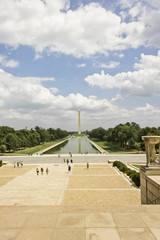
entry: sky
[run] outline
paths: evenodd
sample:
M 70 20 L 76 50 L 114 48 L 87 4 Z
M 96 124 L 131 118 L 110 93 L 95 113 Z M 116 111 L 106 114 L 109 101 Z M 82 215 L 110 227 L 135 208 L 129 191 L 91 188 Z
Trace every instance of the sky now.
M 78 131 L 78 109 L 81 113 L 81 130 L 90 130 L 100 127 L 107 129 L 121 123 L 135 122 L 142 127 L 148 126 L 153 127 L 160 127 L 160 0 L 154 0 L 48 0 L 0 0 L 0 125 L 12 127 L 16 129 L 31 128 L 38 126 L 45 128 L 59 128 L 71 131 Z

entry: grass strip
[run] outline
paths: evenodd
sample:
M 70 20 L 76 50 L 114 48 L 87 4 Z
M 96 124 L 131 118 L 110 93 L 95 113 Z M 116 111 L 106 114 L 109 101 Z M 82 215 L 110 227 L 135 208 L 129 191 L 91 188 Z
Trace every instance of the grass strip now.
M 102 148 L 106 151 L 111 154 L 128 154 L 128 153 L 132 154 L 136 154 L 137 152 L 137 150 L 135 149 L 128 149 L 122 148 L 119 146 L 115 144 L 105 141 L 100 141 L 96 139 L 90 139 L 93 141 Z

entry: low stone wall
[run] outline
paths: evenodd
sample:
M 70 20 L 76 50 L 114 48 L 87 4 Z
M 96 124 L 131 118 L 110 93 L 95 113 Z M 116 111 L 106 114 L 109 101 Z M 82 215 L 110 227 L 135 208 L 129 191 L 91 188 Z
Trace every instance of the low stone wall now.
M 160 186 L 159 182 L 160 180 L 160 176 L 150 176 L 149 175 L 147 184 L 148 186 L 147 193 L 148 199 L 148 203 L 151 204 L 160 204 Z
M 141 190 L 141 203 L 144 204 L 160 204 L 160 168 L 149 169 L 146 167 L 142 167 L 140 171 Z

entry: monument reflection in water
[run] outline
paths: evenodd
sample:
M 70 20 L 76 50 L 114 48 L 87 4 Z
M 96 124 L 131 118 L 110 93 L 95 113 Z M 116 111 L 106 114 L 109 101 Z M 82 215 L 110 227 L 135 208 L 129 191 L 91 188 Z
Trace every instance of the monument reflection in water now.
M 88 140 L 86 137 L 72 137 L 72 138 L 65 142 L 45 152 L 44 154 L 66 154 L 70 153 L 75 154 L 80 154 L 84 153 L 95 154 L 100 153 Z

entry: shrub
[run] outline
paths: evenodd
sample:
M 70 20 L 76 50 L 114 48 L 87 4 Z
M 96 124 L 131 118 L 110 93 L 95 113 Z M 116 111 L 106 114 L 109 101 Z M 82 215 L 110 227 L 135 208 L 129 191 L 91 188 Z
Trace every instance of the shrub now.
M 136 172 L 136 173 L 133 174 L 131 180 L 132 178 L 132 180 L 138 188 L 140 185 L 140 174 Z
M 119 170 L 123 172 L 124 173 L 126 173 L 128 168 L 124 165 L 121 165 L 119 168 Z
M 0 160 L 0 168 L 2 165 L 2 160 Z
M 113 164 L 114 167 L 116 167 L 122 172 L 127 174 L 135 184 L 138 188 L 140 185 L 140 173 L 139 173 L 134 170 L 132 170 L 129 168 L 123 163 L 119 161 L 114 161 Z
M 132 174 L 133 176 L 133 171 L 132 170 L 128 168 L 126 173 L 131 179 Z
M 121 163 L 118 161 L 114 161 L 113 164 L 114 167 L 118 165 L 118 163 Z

